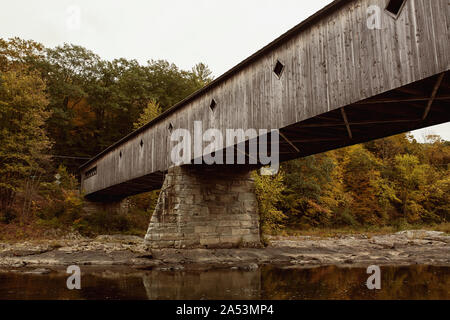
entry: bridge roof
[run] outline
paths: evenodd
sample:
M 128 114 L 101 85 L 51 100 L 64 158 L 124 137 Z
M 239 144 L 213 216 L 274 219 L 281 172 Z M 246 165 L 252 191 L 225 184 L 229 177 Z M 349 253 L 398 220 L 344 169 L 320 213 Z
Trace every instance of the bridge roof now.
M 81 170 L 85 168 L 109 152 L 137 135 L 174 112 L 197 98 L 223 82 L 247 66 L 272 50 L 276 48 L 313 24 L 317 21 L 330 14 L 341 7 L 341 6 L 355 0 L 335 0 L 294 27 L 289 30 L 273 41 L 226 72 L 201 89 L 195 92 L 170 108 L 157 117 L 141 127 L 127 135 L 98 154 L 82 165 L 78 168 Z

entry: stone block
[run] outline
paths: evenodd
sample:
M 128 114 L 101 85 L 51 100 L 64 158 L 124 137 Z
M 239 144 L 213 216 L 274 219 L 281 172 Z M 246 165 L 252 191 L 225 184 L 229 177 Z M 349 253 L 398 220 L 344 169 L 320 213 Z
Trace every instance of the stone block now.
M 217 233 L 221 235 L 232 235 L 232 231 L 233 227 L 217 227 L 216 230 Z
M 241 236 L 226 236 L 224 235 L 219 237 L 222 244 L 229 243 L 234 244 L 236 245 L 242 242 L 243 240 Z
M 243 221 L 254 221 L 255 219 L 254 215 L 247 213 L 245 214 L 240 214 L 236 216 L 236 220 Z M 257 220 L 257 217 L 256 218 Z
M 227 190 L 227 186 L 226 186 L 222 184 L 216 184 L 215 187 L 215 191 L 225 191 Z
M 226 212 L 226 208 L 214 205 L 209 208 L 209 211 L 210 215 L 220 215 Z
M 243 211 L 242 207 L 241 207 L 238 205 L 234 205 L 230 207 L 227 210 L 229 214 L 234 215 L 238 215 L 242 213 Z
M 254 234 L 256 235 L 247 235 L 242 237 L 242 241 L 240 245 L 246 247 L 258 247 L 258 248 L 262 247 L 262 243 L 261 245 L 259 234 Z
M 258 226 L 258 222 L 254 220 L 246 220 L 242 221 L 238 221 L 238 223 L 239 223 L 241 227 L 246 228 L 257 228 Z
M 245 228 L 236 228 L 232 229 L 232 235 L 234 236 L 238 236 L 247 235 L 251 233 L 250 230 L 251 229 Z
M 195 226 L 194 231 L 196 233 L 206 233 L 210 232 L 212 233 L 216 231 L 216 227 L 214 226 Z
M 220 238 L 216 237 L 212 238 L 200 238 L 200 245 L 205 246 L 216 246 L 220 244 Z
M 223 220 L 217 221 L 217 226 L 222 227 L 239 227 L 241 226 L 241 222 L 240 221 L 232 220 L 228 220 L 230 218 L 227 216 L 223 217 L 227 220 Z
M 188 248 L 194 248 L 199 247 L 201 246 L 199 237 L 196 239 L 187 239 L 180 240 L 175 242 L 176 248 L 183 248 L 181 249 Z
M 163 232 L 160 236 L 160 240 L 165 241 L 173 241 L 178 240 L 183 236 L 179 233 L 171 233 Z

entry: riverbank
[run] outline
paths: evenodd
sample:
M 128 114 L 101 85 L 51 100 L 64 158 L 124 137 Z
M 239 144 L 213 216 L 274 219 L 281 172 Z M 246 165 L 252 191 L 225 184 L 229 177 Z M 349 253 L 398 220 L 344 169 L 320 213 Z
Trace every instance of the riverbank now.
M 42 240 L 0 243 L 0 269 L 7 270 L 16 268 L 38 273 L 46 268 L 71 265 L 90 266 L 126 266 L 130 268 L 168 270 L 225 268 L 251 270 L 267 264 L 291 267 L 310 267 L 332 265 L 346 265 L 361 266 L 373 264 L 382 265 L 410 265 L 414 264 L 450 266 L 450 237 L 441 232 L 434 231 L 414 230 L 385 235 L 370 236 L 364 235 L 342 235 L 328 238 L 310 236 L 288 237 L 271 237 L 269 247 L 258 249 L 247 248 L 235 249 L 197 249 L 181 250 L 177 249 L 151 250 L 144 245 L 142 238 L 133 236 L 101 236 L 91 239 L 80 237 L 46 241 Z

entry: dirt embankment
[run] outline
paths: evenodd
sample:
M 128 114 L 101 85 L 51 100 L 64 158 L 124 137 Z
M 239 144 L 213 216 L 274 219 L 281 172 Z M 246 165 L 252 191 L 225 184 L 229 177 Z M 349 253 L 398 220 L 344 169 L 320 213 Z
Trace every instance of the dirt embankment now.
M 176 249 L 150 250 L 144 245 L 142 238 L 130 236 L 100 236 L 94 239 L 80 238 L 51 241 L 28 241 L 9 243 L 0 243 L 0 269 L 7 270 L 18 268 L 30 269 L 54 266 L 82 265 L 103 266 L 129 266 L 135 268 L 155 268 L 161 270 L 179 270 L 193 268 L 229 268 L 252 269 L 264 264 L 303 267 L 330 265 L 368 265 L 372 264 L 387 265 L 424 264 L 450 266 L 450 237 L 441 232 L 417 231 L 405 231 L 394 234 L 369 237 L 364 235 L 352 236 L 341 236 L 329 238 L 307 237 L 272 237 L 270 246 L 260 249 L 200 249 L 180 250 Z

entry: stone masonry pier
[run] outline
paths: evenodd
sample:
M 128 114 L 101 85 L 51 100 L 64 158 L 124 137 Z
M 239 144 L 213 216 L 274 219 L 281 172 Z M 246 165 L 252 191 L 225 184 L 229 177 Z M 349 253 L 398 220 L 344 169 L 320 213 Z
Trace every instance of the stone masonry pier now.
M 250 175 L 249 169 L 222 166 L 220 167 L 187 166 L 183 167 L 173 167 L 168 170 L 155 210 L 152 216 L 145 240 L 148 245 L 153 248 L 222 248 L 243 246 L 250 247 L 260 246 L 259 221 L 258 206 L 254 190 L 254 182 Z

